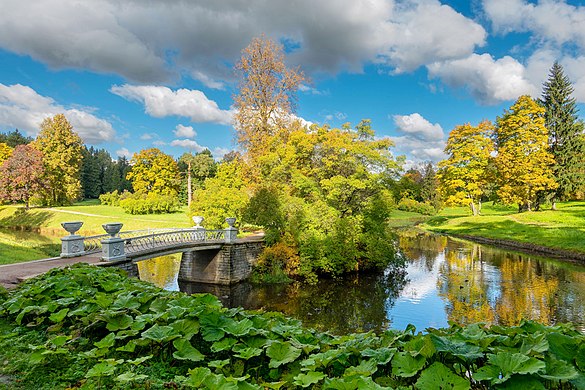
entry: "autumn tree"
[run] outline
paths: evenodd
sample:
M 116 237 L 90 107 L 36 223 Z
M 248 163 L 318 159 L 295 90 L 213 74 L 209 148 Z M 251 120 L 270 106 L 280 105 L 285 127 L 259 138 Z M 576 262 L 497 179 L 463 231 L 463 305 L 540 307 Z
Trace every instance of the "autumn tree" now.
M 248 152 L 248 157 L 254 157 L 264 149 L 267 136 L 272 136 L 280 129 L 286 128 L 290 122 L 296 106 L 296 92 L 301 84 L 305 80 L 305 76 L 298 68 L 292 69 L 287 68 L 284 61 L 283 47 L 265 36 L 253 39 L 249 46 L 243 50 L 241 59 L 235 66 L 240 78 L 238 94 L 234 96 L 234 105 L 237 111 L 234 118 L 238 142 L 242 148 Z
M 0 142 L 0 166 L 5 161 L 11 156 L 13 152 L 13 148 L 12 148 L 5 143 Z
M 249 199 L 245 180 L 243 176 L 241 164 L 236 161 L 219 163 L 216 176 L 205 179 L 202 188 L 195 191 L 194 198 L 190 208 L 189 216 L 203 216 L 205 219 L 203 223 L 207 228 L 216 229 L 225 227 L 225 218 L 231 217 L 235 217 L 240 220 Z
M 131 160 L 132 169 L 127 173 L 127 179 L 131 181 L 135 192 L 145 194 L 152 193 L 162 195 L 166 195 L 177 196 L 179 188 L 179 172 L 177 164 L 173 157 L 164 153 L 156 148 L 150 148 L 134 154 Z
M 41 201 L 48 205 L 61 205 L 71 203 L 80 197 L 81 193 L 80 171 L 83 157 L 82 152 L 83 144 L 81 139 L 63 114 L 58 114 L 51 118 L 47 118 L 42 122 L 38 137 L 30 144 L 43 154 L 43 161 L 45 169 L 45 176 L 43 190 L 41 194 Z
M 578 111 L 575 98 L 571 96 L 573 92 L 573 88 L 561 65 L 555 62 L 550 71 L 548 79 L 544 84 L 540 103 L 545 109 L 545 125 L 549 132 L 549 140 L 550 150 L 554 157 L 555 161 L 553 168 L 554 176 L 558 186 L 553 193 L 553 209 L 556 200 L 566 200 L 577 192 L 585 188 L 585 140 L 583 132 L 584 128 L 583 122 L 578 119 Z
M 529 96 L 525 95 L 520 97 L 510 109 L 506 111 L 502 117 L 498 117 L 495 133 L 497 155 L 495 159 L 499 182 L 498 196 L 506 204 L 516 203 L 519 207 L 519 211 L 526 210 L 530 211 L 537 202 L 537 197 L 540 191 L 554 190 L 557 186 L 553 175 L 554 157 L 549 151 L 548 145 L 549 133 L 545 125 L 545 109 Z
M 31 146 L 27 145 L 17 145 L 12 154 L 0 167 L 0 199 L 4 201 L 15 202 L 24 202 L 28 210 L 31 197 L 38 193 L 44 184 L 43 180 L 44 174 L 44 167 L 42 159 L 42 153 Z
M 184 153 L 178 160 L 178 165 L 181 176 L 185 178 L 182 182 L 181 189 L 182 197 L 183 201 L 186 194 L 186 196 L 188 207 L 191 203 L 193 187 L 200 188 L 206 178 L 214 176 L 217 169 L 217 165 L 211 153 L 208 149 L 206 149 L 194 155 L 191 153 Z
M 450 132 L 445 151 L 449 157 L 439 163 L 439 172 L 438 176 L 441 184 L 441 188 L 445 198 L 445 203 L 449 205 L 465 205 L 470 207 L 473 215 L 479 215 L 481 208 L 481 199 L 485 194 L 492 179 L 489 174 L 489 166 L 494 146 L 491 138 L 494 130 L 491 121 L 483 121 L 477 126 L 472 126 L 468 124 L 458 126 Z

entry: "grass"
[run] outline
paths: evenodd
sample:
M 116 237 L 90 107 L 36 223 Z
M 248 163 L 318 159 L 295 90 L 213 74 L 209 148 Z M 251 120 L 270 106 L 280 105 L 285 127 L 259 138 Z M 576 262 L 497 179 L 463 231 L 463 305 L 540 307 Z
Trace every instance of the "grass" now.
M 169 214 L 137 215 L 127 214 L 119 207 L 100 205 L 98 200 L 91 200 L 77 203 L 71 206 L 50 208 L 32 208 L 27 211 L 21 206 L 0 206 L 0 264 L 16 263 L 50 257 L 58 256 L 60 252 L 60 238 L 67 234 L 61 226 L 61 222 L 74 221 L 84 221 L 83 226 L 78 233 L 86 236 L 106 233 L 100 225 L 110 222 L 120 222 L 124 224 L 123 230 L 136 230 L 152 228 L 181 227 L 188 227 L 192 226 L 186 214 L 186 207 L 182 208 L 180 212 Z
M 489 204 L 484 204 L 481 216 L 471 216 L 466 208 L 461 207 L 444 209 L 438 215 L 428 219 L 420 227 L 430 231 L 458 235 L 466 235 L 497 239 L 508 240 L 553 248 L 585 253 L 585 202 L 580 201 L 557 203 L 558 210 L 554 211 L 549 209 L 544 211 L 518 213 L 516 207 Z

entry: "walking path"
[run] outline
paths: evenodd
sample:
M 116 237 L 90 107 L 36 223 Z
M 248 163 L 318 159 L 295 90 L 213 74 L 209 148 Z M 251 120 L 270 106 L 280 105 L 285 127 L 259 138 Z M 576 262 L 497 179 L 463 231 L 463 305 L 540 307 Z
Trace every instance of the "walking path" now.
M 79 257 L 69 258 L 54 258 L 4 265 L 0 265 L 0 285 L 8 289 L 14 288 L 22 281 L 47 272 L 53 268 L 59 268 L 78 263 L 83 263 L 96 264 L 101 262 L 101 252 L 99 252 Z

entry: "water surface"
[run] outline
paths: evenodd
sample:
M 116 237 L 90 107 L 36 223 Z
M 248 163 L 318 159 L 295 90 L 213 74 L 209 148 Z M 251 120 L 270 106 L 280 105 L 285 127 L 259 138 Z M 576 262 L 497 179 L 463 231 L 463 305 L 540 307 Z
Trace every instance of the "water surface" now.
M 450 321 L 461 324 L 484 322 L 491 324 L 516 325 L 524 318 L 537 320 L 549 325 L 561 322 L 572 322 L 585 331 L 585 267 L 571 263 L 528 254 L 519 253 L 437 235 L 415 234 L 399 238 L 400 250 L 408 260 L 403 270 L 389 269 L 379 274 L 353 275 L 339 280 L 322 280 L 315 286 L 296 283 L 288 285 L 253 285 L 246 282 L 231 286 L 219 286 L 176 282 L 180 259 L 179 254 L 138 263 L 142 279 L 151 281 L 164 288 L 192 293 L 207 292 L 215 294 L 226 306 L 279 311 L 303 321 L 306 325 L 340 334 L 357 331 L 380 330 L 389 328 L 403 329 L 411 323 L 421 330 L 430 327 L 447 327 Z

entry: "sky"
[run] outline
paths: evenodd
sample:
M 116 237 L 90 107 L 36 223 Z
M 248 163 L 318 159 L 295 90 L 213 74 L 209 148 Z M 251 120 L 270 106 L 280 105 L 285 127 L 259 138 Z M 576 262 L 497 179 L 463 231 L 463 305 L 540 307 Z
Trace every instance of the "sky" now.
M 216 158 L 236 148 L 232 123 L 233 96 L 237 91 L 237 78 L 232 68 L 253 38 L 264 35 L 284 45 L 288 67 L 299 66 L 311 80 L 299 90 L 297 116 L 308 122 L 338 127 L 347 122 L 356 125 L 361 119 L 370 118 L 377 136 L 393 138 L 395 155 L 405 155 L 409 166 L 445 158 L 443 150 L 450 131 L 458 125 L 496 119 L 523 93 L 538 98 L 553 62 L 559 61 L 573 85 L 581 118 L 585 117 L 585 1 L 463 0 L 144 0 L 0 0 L 0 132 L 18 130 L 34 138 L 43 119 L 63 112 L 87 145 L 108 150 L 114 158 L 154 146 L 175 157 L 208 148 Z

